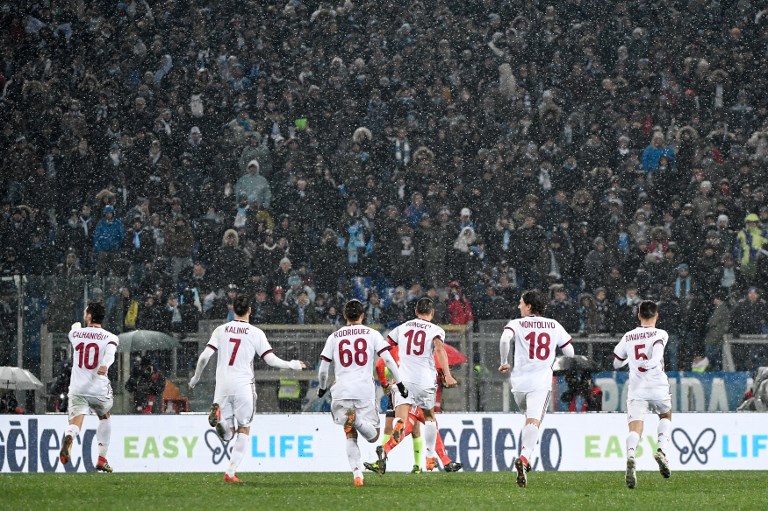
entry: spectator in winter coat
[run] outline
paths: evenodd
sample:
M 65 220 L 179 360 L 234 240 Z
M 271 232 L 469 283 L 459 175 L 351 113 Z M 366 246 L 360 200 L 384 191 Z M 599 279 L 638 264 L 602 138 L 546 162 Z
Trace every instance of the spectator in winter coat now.
M 247 173 L 238 179 L 235 185 L 235 197 L 245 196 L 260 209 L 269 209 L 272 199 L 272 193 L 270 185 L 266 178 L 260 175 L 260 166 L 258 160 L 251 160 L 248 164 L 247 169 Z
M 754 287 L 749 287 L 745 297 L 738 302 L 731 315 L 730 326 L 730 331 L 734 338 L 739 338 L 742 334 L 753 335 L 764 333 L 768 320 L 768 303 L 761 298 L 760 291 Z M 752 348 L 748 345 L 743 345 L 734 349 L 734 359 L 738 370 L 753 371 L 756 363 L 764 362 L 764 358 L 759 357 L 765 353 L 762 346 Z
M 730 320 L 731 312 L 725 296 L 722 292 L 717 292 L 713 299 L 714 309 L 707 323 L 707 329 L 705 337 L 705 355 L 709 362 L 710 367 L 715 371 L 722 371 L 722 355 L 723 337 L 727 333 Z
M 449 290 L 446 307 L 448 318 L 448 323 L 456 325 L 468 325 L 474 323 L 474 316 L 471 303 L 464 295 L 461 285 L 456 281 L 449 282 Z
M 102 211 L 104 215 L 95 228 L 93 240 L 94 252 L 97 258 L 97 270 L 101 275 L 105 275 L 111 271 L 114 271 L 114 265 L 121 252 L 122 244 L 125 232 L 122 222 L 115 218 L 115 211 L 113 206 L 107 204 Z

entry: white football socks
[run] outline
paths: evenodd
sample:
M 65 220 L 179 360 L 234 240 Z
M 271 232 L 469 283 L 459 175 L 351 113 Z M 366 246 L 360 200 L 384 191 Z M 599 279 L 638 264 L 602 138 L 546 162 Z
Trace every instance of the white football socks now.
M 538 440 L 539 434 L 539 427 L 531 423 L 527 423 L 523 429 L 521 437 L 521 457 L 524 457 L 530 464 L 532 459 Z
M 349 464 L 353 472 L 354 477 L 363 477 L 361 455 L 356 438 L 346 438 L 346 452 Z
M 105 419 L 99 420 L 96 435 L 98 443 L 98 453 L 100 457 L 106 458 L 111 436 L 111 418 L 107 418 Z
M 436 441 L 437 437 L 437 426 L 436 422 L 431 420 L 427 420 L 424 424 L 424 434 L 423 432 L 425 450 L 427 457 L 436 457 L 435 450 Z
M 658 438 L 658 448 L 666 453 L 670 438 L 670 433 L 672 428 L 671 419 L 661 419 L 658 424 L 657 430 Z
M 248 443 L 248 435 L 243 433 L 238 433 L 236 436 L 234 445 L 230 459 L 230 464 L 226 472 L 227 476 L 234 477 L 238 467 L 242 461 L 247 449 Z
M 626 445 L 627 459 L 635 457 L 635 452 L 640 439 L 638 432 L 630 431 L 627 437 L 626 441 Z
M 72 436 L 74 440 L 78 435 L 80 431 L 80 429 L 77 425 L 73 424 L 69 424 L 66 428 L 64 434 L 66 436 Z

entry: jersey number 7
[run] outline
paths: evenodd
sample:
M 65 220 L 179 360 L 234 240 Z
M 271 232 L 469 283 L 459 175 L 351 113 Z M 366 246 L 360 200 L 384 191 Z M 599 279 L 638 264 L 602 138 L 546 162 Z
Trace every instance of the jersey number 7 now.
M 231 356 L 229 362 L 229 366 L 235 365 L 234 364 L 235 360 L 241 341 L 240 339 L 236 338 L 230 338 L 229 341 L 233 343 L 234 343 L 234 347 L 232 350 Z

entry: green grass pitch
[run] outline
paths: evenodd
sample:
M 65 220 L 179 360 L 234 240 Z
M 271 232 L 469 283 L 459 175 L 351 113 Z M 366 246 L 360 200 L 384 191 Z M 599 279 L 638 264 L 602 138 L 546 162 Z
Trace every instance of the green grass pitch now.
M 676 472 L 666 481 L 656 472 L 638 472 L 638 486 L 634 491 L 626 489 L 623 473 L 610 472 L 533 472 L 529 474 L 529 487 L 524 489 L 516 487 L 513 473 L 430 473 L 416 474 L 389 473 L 383 476 L 367 473 L 365 487 L 354 487 L 351 473 L 239 473 L 244 485 L 223 484 L 222 474 L 199 473 L 107 474 L 0 474 L 0 510 L 115 510 L 124 509 L 150 511 L 163 509 L 196 511 L 237 509 L 258 510 L 392 510 L 396 509 L 441 511 L 454 510 L 482 511 L 495 509 L 542 510 L 580 509 L 585 510 L 683 510 L 724 509 L 733 510 L 766 509 L 768 471 L 711 472 Z

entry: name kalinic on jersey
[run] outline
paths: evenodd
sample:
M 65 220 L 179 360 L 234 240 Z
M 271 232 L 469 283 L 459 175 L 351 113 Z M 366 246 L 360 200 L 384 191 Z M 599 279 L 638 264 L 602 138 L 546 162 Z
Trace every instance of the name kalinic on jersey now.
M 227 326 L 225 327 L 225 331 L 226 333 L 235 334 L 245 334 L 249 333 L 250 329 L 247 327 L 241 327 Z

